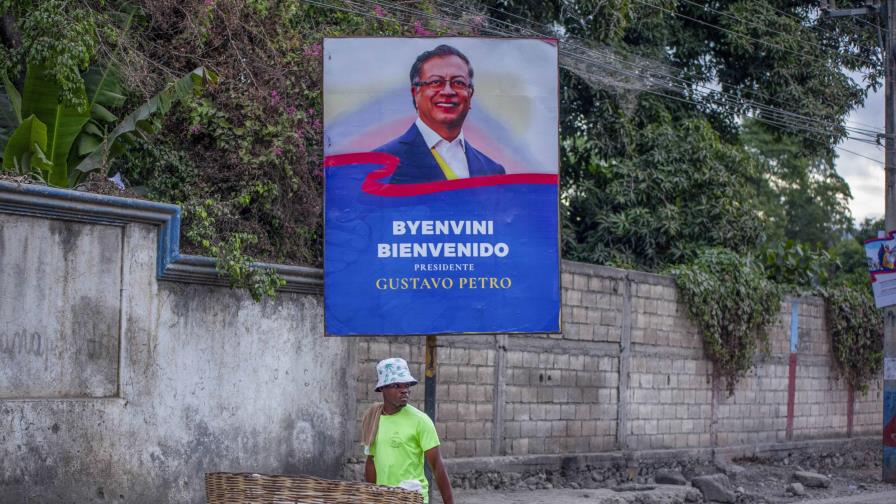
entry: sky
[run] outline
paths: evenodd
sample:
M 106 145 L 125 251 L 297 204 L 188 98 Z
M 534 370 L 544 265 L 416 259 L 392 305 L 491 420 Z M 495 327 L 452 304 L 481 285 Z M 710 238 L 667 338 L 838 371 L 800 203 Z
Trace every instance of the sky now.
M 880 218 L 884 213 L 884 165 L 838 149 L 838 158 L 835 163 L 837 171 L 849 184 L 853 196 L 849 204 L 855 222 L 860 222 L 866 217 Z M 884 130 L 884 92 L 881 88 L 878 92 L 868 95 L 864 107 L 853 112 L 848 119 L 848 126 Z M 839 146 L 843 148 L 884 162 L 884 148 L 865 143 L 849 140 Z

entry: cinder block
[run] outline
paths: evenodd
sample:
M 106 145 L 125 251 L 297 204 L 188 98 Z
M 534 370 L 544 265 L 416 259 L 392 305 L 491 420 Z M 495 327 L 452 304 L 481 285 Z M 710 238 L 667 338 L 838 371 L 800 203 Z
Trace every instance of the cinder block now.
M 461 440 L 455 442 L 455 457 L 470 457 L 475 456 L 475 442 L 470 440 Z
M 458 406 L 456 403 L 446 402 L 441 402 L 437 404 L 437 411 L 436 418 L 441 421 L 444 420 L 454 420 L 458 419 Z
M 492 441 L 489 439 L 476 439 L 476 457 L 486 457 L 492 454 Z
M 521 399 L 523 402 L 532 403 L 538 402 L 538 388 L 532 387 L 527 387 L 521 391 Z
M 562 420 L 555 420 L 550 422 L 551 426 L 551 437 L 561 437 L 567 435 L 567 422 Z
M 466 439 L 478 439 L 486 437 L 486 427 L 485 422 L 481 421 L 475 421 L 471 422 L 466 422 Z
M 437 369 L 437 378 L 440 383 L 457 383 L 458 381 L 459 371 L 458 366 L 449 364 L 447 365 L 439 365 Z
M 589 287 L 589 281 L 588 277 L 582 274 L 573 274 L 573 288 L 580 291 L 586 291 Z
M 571 286 L 573 282 L 573 274 L 565 271 L 561 273 L 561 284 L 563 288 L 567 288 Z
M 444 423 L 446 430 L 445 438 L 452 440 L 459 440 L 464 438 L 466 430 L 466 423 L 463 421 L 451 421 Z
M 478 367 L 470 365 L 458 367 L 458 373 L 457 382 L 462 383 L 476 383 L 477 379 L 477 373 Z
M 504 428 L 504 432 L 505 438 L 509 439 L 518 438 L 521 436 L 521 431 L 525 424 L 524 422 L 513 421 L 505 422 Z
M 571 420 L 576 418 L 576 405 L 570 404 L 564 404 L 559 408 L 561 409 L 560 418 L 564 420 Z
M 537 435 L 537 422 L 533 421 L 523 421 L 518 423 L 520 428 L 519 436 L 526 438 L 533 437 Z M 505 433 L 506 435 L 506 428 Z
M 495 372 L 494 367 L 487 366 L 489 367 L 481 367 L 477 368 L 477 375 L 476 379 L 478 383 L 483 384 L 494 384 Z
M 453 384 L 449 386 L 448 399 L 451 401 L 455 401 L 464 402 L 468 400 L 467 390 L 468 386 L 464 384 Z
M 548 404 L 546 406 L 546 410 L 545 420 L 559 420 L 561 417 L 561 406 L 554 404 Z
M 484 385 L 468 385 L 467 392 L 467 400 L 471 402 L 482 402 L 486 400 L 486 394 L 491 391 L 491 387 Z
M 537 438 L 528 438 L 528 446 L 529 454 L 542 454 L 546 453 L 545 448 L 545 443 L 543 437 L 539 437 Z
M 465 401 L 463 402 L 457 403 L 458 413 L 458 419 L 463 421 L 467 421 L 475 419 L 475 405 Z
M 552 389 L 553 393 L 553 402 L 558 403 L 564 403 L 568 401 L 568 389 L 561 387 L 556 387 Z
M 546 405 L 539 403 L 534 403 L 529 405 L 530 418 L 533 420 L 544 420 L 546 416 Z
M 489 365 L 489 354 L 493 353 L 493 350 L 477 349 L 469 351 L 469 361 L 471 365 L 482 366 Z
M 388 343 L 383 342 L 379 341 L 369 342 L 369 356 L 371 360 L 378 361 L 385 358 L 389 357 L 389 347 Z

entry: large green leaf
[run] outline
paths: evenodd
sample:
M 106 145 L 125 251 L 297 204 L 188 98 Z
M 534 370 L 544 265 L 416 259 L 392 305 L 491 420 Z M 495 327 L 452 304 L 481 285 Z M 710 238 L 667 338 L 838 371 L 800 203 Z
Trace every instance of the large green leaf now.
M 8 139 L 3 154 L 3 165 L 4 170 L 21 172 L 31 166 L 46 171 L 52 167 L 44 155 L 46 151 L 48 141 L 47 126 L 32 114 L 24 120 Z
M 10 107 L 9 108 L 10 116 L 15 122 L 15 126 L 18 126 L 22 121 L 22 98 L 18 91 L 6 75 L 3 75 L 2 78 L 7 99 Z
M 77 165 L 77 170 L 85 173 L 102 168 L 108 153 L 117 140 L 124 135 L 136 132 L 147 124 L 155 114 L 163 115 L 169 111 L 174 102 L 187 96 L 193 92 L 200 92 L 208 83 L 217 83 L 218 77 L 216 73 L 203 67 L 198 67 L 167 87 L 124 118 L 105 138 L 98 148 Z
M 110 62 L 105 67 L 91 66 L 82 76 L 84 80 L 88 103 L 91 108 L 96 104 L 111 108 L 119 107 L 125 103 L 124 89 L 122 85 L 119 71 L 115 65 Z
M 47 143 L 44 152 L 52 164 L 47 177 L 47 183 L 56 186 L 68 186 L 68 155 L 73 143 L 90 116 L 88 109 L 80 110 L 63 106 L 59 101 L 60 89 L 53 78 L 47 78 L 47 68 L 42 65 L 29 65 L 27 69 L 22 98 L 22 116 L 34 115 L 47 126 Z

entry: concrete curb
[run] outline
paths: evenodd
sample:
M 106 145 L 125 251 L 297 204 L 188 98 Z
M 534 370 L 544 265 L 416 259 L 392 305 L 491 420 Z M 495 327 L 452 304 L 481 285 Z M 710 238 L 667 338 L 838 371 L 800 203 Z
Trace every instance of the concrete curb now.
M 558 470 L 571 463 L 581 466 L 590 465 L 597 467 L 619 467 L 636 466 L 641 463 L 660 463 L 666 461 L 689 460 L 712 464 L 716 460 L 729 461 L 736 458 L 749 457 L 760 458 L 782 456 L 792 453 L 816 450 L 847 450 L 861 445 L 879 442 L 878 436 L 809 440 L 718 448 L 675 449 L 661 450 L 621 451 L 575 454 L 561 454 L 464 458 L 445 459 L 449 474 L 477 471 L 484 472 L 521 472 L 547 469 Z

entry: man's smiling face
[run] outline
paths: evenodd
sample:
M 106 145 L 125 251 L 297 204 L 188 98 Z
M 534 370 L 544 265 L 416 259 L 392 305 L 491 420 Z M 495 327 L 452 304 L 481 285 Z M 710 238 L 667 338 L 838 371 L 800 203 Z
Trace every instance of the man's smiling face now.
M 460 79 L 470 84 L 469 69 L 466 63 L 460 58 L 453 55 L 431 58 L 422 65 L 419 77 L 419 82 L 427 82 L 436 79 L 443 79 L 447 83 L 438 90 L 431 90 L 426 86 L 413 86 L 411 89 L 419 116 L 426 124 L 442 137 L 450 141 L 457 137 L 470 108 L 473 89 L 455 91 L 447 82 L 453 79 Z

